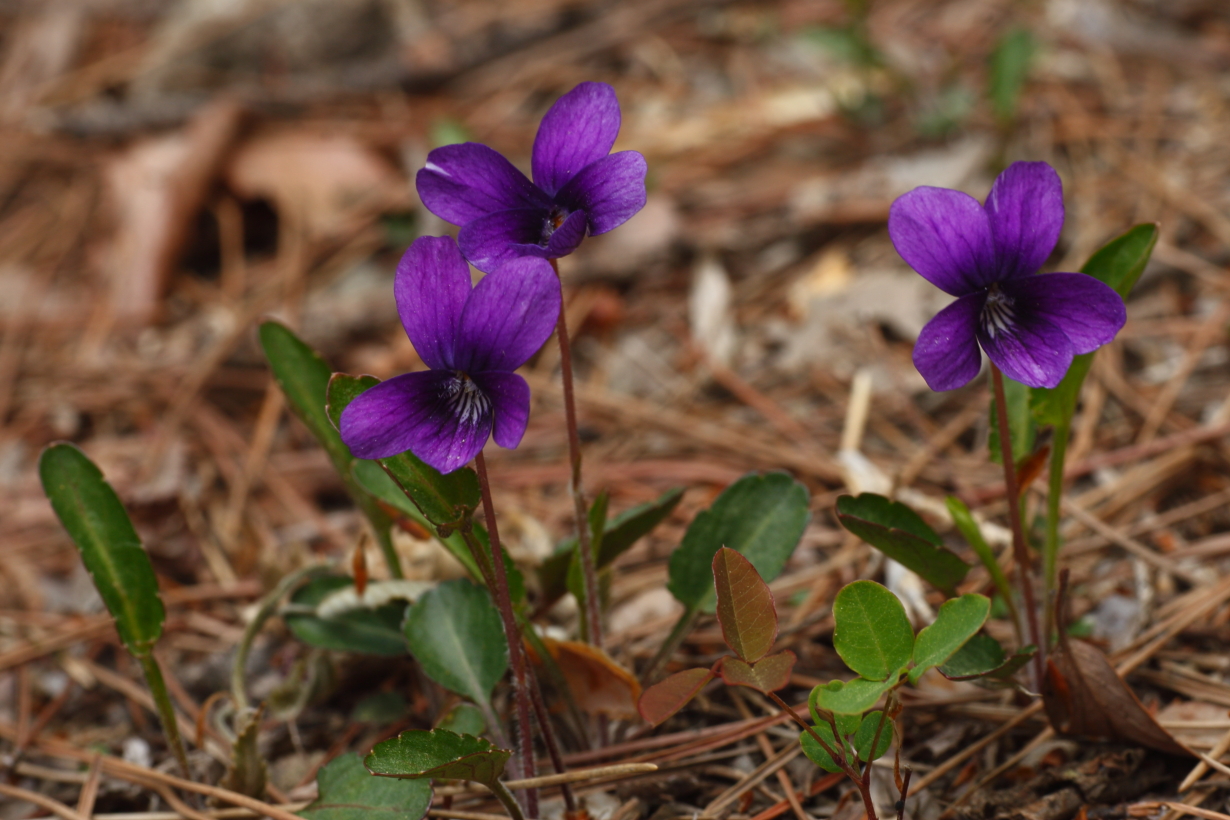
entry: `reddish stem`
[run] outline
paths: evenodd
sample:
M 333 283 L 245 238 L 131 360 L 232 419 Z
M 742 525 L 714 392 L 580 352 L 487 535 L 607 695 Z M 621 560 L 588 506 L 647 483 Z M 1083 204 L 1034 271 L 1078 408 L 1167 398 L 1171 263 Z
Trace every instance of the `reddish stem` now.
M 1043 681 L 1043 671 L 1042 662 L 1044 647 L 1041 640 L 1031 576 L 1031 562 L 1024 535 L 1020 509 L 1020 492 L 1017 481 L 1002 373 L 995 364 L 990 364 L 993 385 L 1002 464 L 1004 472 L 1010 525 L 1013 539 L 1013 552 L 1017 570 L 1016 575 L 1022 596 L 1032 643 L 1038 648 L 1033 661 L 1035 691 L 1039 691 Z
M 586 600 L 587 637 L 590 643 L 600 648 L 602 644 L 602 630 L 597 577 L 582 481 L 582 458 L 574 395 L 573 372 L 565 305 L 562 298 L 557 327 L 567 431 L 569 444 L 571 473 L 570 489 L 573 499 L 575 522 L 578 535 L 578 546 Z M 557 260 L 551 258 L 550 262 L 558 277 L 559 273 Z
M 518 732 L 522 763 L 522 778 L 536 777 L 536 769 L 532 735 L 531 708 L 531 689 L 521 635 L 513 611 L 495 513 L 484 456 L 481 450 L 474 460 L 480 484 L 483 505 L 490 542 L 492 571 L 495 583 L 491 587 L 502 618 L 509 650 L 509 660 L 513 670 L 518 718 Z M 538 800 L 537 789 L 527 789 L 526 793 L 527 815 L 532 820 L 538 818 Z

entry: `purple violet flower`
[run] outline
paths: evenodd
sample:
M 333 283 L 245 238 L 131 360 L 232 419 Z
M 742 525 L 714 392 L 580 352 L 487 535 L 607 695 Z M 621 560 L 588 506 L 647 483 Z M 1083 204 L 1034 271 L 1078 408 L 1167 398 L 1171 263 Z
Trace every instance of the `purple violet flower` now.
M 1056 246 L 1064 218 L 1062 184 L 1054 168 L 1043 162 L 1015 162 L 997 178 L 984 205 L 962 191 L 920 186 L 896 199 L 890 210 L 887 229 L 898 253 L 917 273 L 958 300 L 942 310 L 922 329 L 913 352 L 914 364 L 932 390 L 951 390 L 967 384 L 980 370 L 979 345 L 1004 374 L 1031 387 L 1053 388 L 1062 380 L 1076 354 L 1088 353 L 1111 341 L 1127 319 L 1124 304 L 1113 288 L 1083 273 L 1035 273 Z
M 355 398 L 340 416 L 340 435 L 355 457 L 374 460 L 408 451 L 443 473 L 453 472 L 471 460 L 492 436 L 501 447 L 516 448 L 526 429 L 530 407 L 530 390 L 525 380 L 514 372 L 546 342 L 555 326 L 561 305 L 560 284 L 546 260 L 531 258 L 509 261 L 471 287 L 469 267 L 450 237 L 421 237 L 412 244 L 398 265 L 394 289 L 398 311 L 406 333 L 429 370 L 404 374 L 380 383 Z
M 415 177 L 421 202 L 434 214 L 462 228 L 457 239 L 464 257 L 481 270 L 488 271 L 509 260 L 526 256 L 547 259 L 563 257 L 577 248 L 587 233 L 598 235 L 620 226 L 644 206 L 646 199 L 646 160 L 635 150 L 610 154 L 621 124 L 620 108 L 613 88 L 605 83 L 584 82 L 557 100 L 542 120 L 532 150 L 533 183 L 499 153 L 482 144 L 468 143 L 445 146 L 429 152 L 426 165 Z

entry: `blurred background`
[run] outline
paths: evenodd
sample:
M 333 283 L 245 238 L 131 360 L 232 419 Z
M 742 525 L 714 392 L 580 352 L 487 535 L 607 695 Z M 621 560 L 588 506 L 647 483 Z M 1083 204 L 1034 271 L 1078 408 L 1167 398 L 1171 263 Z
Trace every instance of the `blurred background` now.
M 539 119 L 554 100 L 582 80 L 612 83 L 624 110 L 618 149 L 638 149 L 649 160 L 649 203 L 628 225 L 586 243 L 560 264 L 578 359 L 587 487 L 610 487 L 615 512 L 679 484 L 692 488 L 669 523 L 627 555 L 613 590 L 611 642 L 625 660 L 653 648 L 674 617 L 662 560 L 691 516 L 744 470 L 786 468 L 812 488 L 816 513 L 792 567 L 816 565 L 844 539 L 828 513 L 838 491 L 896 484 L 932 501 L 954 491 L 993 514 L 997 468 L 986 463 L 986 388 L 981 380 L 950 394 L 928 392 L 909 359 L 916 332 L 948 299 L 907 268 L 888 242 L 884 221 L 893 198 L 920 184 L 960 188 L 982 199 L 996 173 L 1013 160 L 1050 161 L 1064 179 L 1068 221 L 1048 268 L 1075 271 L 1098 246 L 1138 222 L 1160 222 L 1161 238 L 1118 341 L 1098 356 L 1068 462 L 1083 467 L 1073 491 L 1088 511 L 1172 554 L 1211 566 L 1230 550 L 1226 438 L 1207 433 L 1229 422 L 1226 324 L 1230 313 L 1230 6 L 1220 0 L 631 0 L 6 0 L 0 8 L 0 610 L 71 613 L 87 607 L 88 578 L 42 495 L 33 465 L 46 442 L 69 438 L 98 461 L 132 511 L 166 588 L 202 583 L 262 585 L 316 556 L 343 558 L 355 547 L 361 519 L 307 431 L 288 415 L 256 342 L 255 323 L 266 314 L 284 318 L 339 370 L 387 377 L 421 366 L 395 317 L 391 275 L 414 236 L 455 231 L 420 207 L 412 181 L 433 146 L 468 140 L 486 142 L 525 169 Z M 528 434 L 517 452 L 489 448 L 496 496 L 517 559 L 534 564 L 571 530 L 558 358 L 553 342 L 525 369 L 536 396 Z M 1106 563 L 1106 538 L 1075 526 L 1069 532 L 1079 614 L 1121 592 L 1131 617 L 1094 623 L 1107 641 L 1129 640 L 1148 619 L 1131 562 Z M 169 646 L 190 656 L 229 649 L 242 622 L 233 606 L 176 621 Z M 456 571 L 409 533 L 399 545 L 412 575 L 432 578 Z M 10 647 L 38 633 L 39 622 L 4 617 L 0 637 Z M 860 572 L 857 560 L 835 570 L 833 584 Z M 848 413 L 853 382 L 870 402 Z

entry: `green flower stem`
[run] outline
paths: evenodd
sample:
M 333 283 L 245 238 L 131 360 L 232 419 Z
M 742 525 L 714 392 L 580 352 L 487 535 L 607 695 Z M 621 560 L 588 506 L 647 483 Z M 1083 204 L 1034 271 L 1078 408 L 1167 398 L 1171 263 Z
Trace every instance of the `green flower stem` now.
M 476 456 L 475 465 L 480 484 L 484 511 L 491 547 L 490 563 L 492 567 L 494 584 L 490 586 L 503 621 L 515 685 L 522 770 L 521 776 L 528 779 L 536 776 L 536 769 L 532 735 L 530 681 L 522 640 L 512 605 L 484 455 L 481 449 Z M 526 794 L 526 806 L 531 820 L 538 818 L 538 795 L 536 789 L 527 789 Z M 472 532 L 463 529 L 465 539 L 477 558 L 483 552 Z
M 694 626 L 700 615 L 699 609 L 690 606 L 683 613 L 672 630 L 646 668 L 641 679 L 642 685 L 647 686 L 656 682 L 661 670 L 674 652 Z
M 1002 372 L 992 362 L 990 366 L 995 397 L 996 412 L 1005 482 L 1009 519 L 1012 533 L 1017 582 L 1020 589 L 1031 641 L 1039 649 L 1034 658 L 1034 691 L 1039 691 L 1044 678 L 1043 655 L 1044 646 L 1041 640 L 1036 606 L 1031 578 L 1031 563 L 1021 522 L 1020 493 L 1017 482 L 1015 461 L 1012 452 L 1011 432 L 1008 419 Z
M 492 782 L 485 784 L 499 801 L 501 802 L 512 820 L 526 820 L 520 807 L 513 796 L 505 786 L 499 780 L 493 780 Z
M 151 651 L 143 654 L 134 655 L 140 664 L 153 699 L 165 735 L 172 752 L 176 758 L 185 778 L 192 779 L 186 753 L 180 733 L 175 712 L 159 664 Z
M 1044 564 L 1044 594 L 1048 602 L 1056 587 L 1058 555 L 1060 547 L 1059 528 L 1064 480 L 1064 471 L 1067 447 L 1070 437 L 1071 417 L 1067 416 L 1062 422 L 1055 424 L 1053 429 L 1052 446 L 1049 469 L 1046 528 L 1046 537 L 1043 556 Z M 1047 629 L 1048 638 L 1051 630 Z M 1048 622 L 1050 610 L 1048 606 Z
M 585 593 L 587 641 L 595 646 L 602 647 L 602 631 L 598 583 L 582 479 L 582 458 L 575 405 L 572 364 L 565 303 L 561 298 L 560 312 L 557 323 L 557 329 L 566 420 L 570 453 L 571 478 L 570 488 L 573 499 L 581 568 Z M 558 277 L 559 273 L 557 260 L 551 258 L 550 262 Z

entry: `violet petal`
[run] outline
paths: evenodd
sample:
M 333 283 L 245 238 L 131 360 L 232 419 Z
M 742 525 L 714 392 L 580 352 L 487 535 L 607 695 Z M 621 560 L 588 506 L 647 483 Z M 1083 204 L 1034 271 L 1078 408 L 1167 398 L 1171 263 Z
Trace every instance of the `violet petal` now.
M 478 269 L 489 272 L 512 260 L 528 256 L 545 259 L 549 256 L 548 248 L 541 243 L 549 215 L 547 209 L 519 209 L 496 212 L 479 218 L 464 225 L 458 233 L 458 244 L 466 259 Z
M 990 359 L 1006 376 L 1031 387 L 1053 388 L 1059 384 L 1070 366 L 1074 356 L 1073 347 L 1063 329 L 1041 313 L 1020 309 L 1013 304 L 1013 315 L 1008 320 L 1006 329 L 998 330 L 992 337 L 980 322 L 976 331 L 978 341 Z
M 585 238 L 588 221 L 586 212 L 581 211 L 574 211 L 553 231 L 546 246 L 546 259 L 559 258 L 567 255 L 574 251 Z
M 1122 299 L 1111 287 L 1089 275 L 1078 273 L 1051 273 L 1025 276 L 1000 283 L 1001 291 L 1013 298 L 1017 312 L 1039 315 L 1058 326 L 1068 338 L 1075 354 L 1088 353 L 1111 341 L 1126 322 L 1126 310 Z
M 584 210 L 588 217 L 590 234 L 597 235 L 612 230 L 625 222 L 645 206 L 647 165 L 643 155 L 634 151 L 624 151 L 605 157 L 584 168 L 559 191 L 555 199 L 572 210 Z
M 543 259 L 524 257 L 504 264 L 482 279 L 475 287 L 463 311 L 457 349 L 457 368 L 468 373 L 515 370 L 533 355 L 551 335 L 558 318 L 561 302 L 560 283 L 549 263 Z
M 471 281 L 468 266 L 451 237 L 419 237 L 408 249 L 398 264 L 394 286 L 394 294 L 400 318 L 408 336 L 420 358 L 432 369 L 452 369 L 454 347 L 463 308 L 471 292 Z
M 986 295 L 982 293 L 975 293 L 960 298 L 942 310 L 925 325 L 919 335 L 913 351 L 913 359 L 915 366 L 931 389 L 937 391 L 951 390 L 964 386 L 978 374 L 981 364 L 981 358 L 975 338 L 975 329 Z
M 493 438 L 499 446 L 510 449 L 518 447 L 528 424 L 531 395 L 529 386 L 521 376 L 514 373 L 491 371 L 471 375 L 473 379 L 491 400 L 494 414 Z
M 995 253 L 987 213 L 974 197 L 955 190 L 925 186 L 914 189 L 895 200 L 890 209 L 888 231 L 896 250 L 912 268 L 937 287 L 954 296 L 963 296 L 985 287 L 999 278 L 995 266 Z
M 489 399 L 464 421 L 449 397 L 451 387 L 460 380 L 454 373 L 444 370 L 430 370 L 403 374 L 375 386 L 354 399 L 340 416 L 340 434 L 355 457 L 371 459 L 390 457 L 409 450 L 423 461 L 442 472 L 451 472 L 467 463 L 484 445 L 491 431 L 492 417 Z
M 621 120 L 619 105 L 613 88 L 608 83 L 584 82 L 557 100 L 542 119 L 532 150 L 532 173 L 535 184 L 552 196 L 582 169 L 608 155 L 618 134 Z
M 987 198 L 986 206 L 997 255 L 1000 279 L 1036 273 L 1053 250 L 1059 238 L 1065 215 L 1061 180 L 1055 170 L 1046 162 L 1015 162 L 998 176 Z
M 549 208 L 550 199 L 532 183 L 504 157 L 486 145 L 475 143 L 465 143 L 439 147 L 429 153 L 426 166 L 416 174 L 416 186 L 422 202 L 432 213 L 453 224 L 463 225 L 489 213 L 518 208 Z

